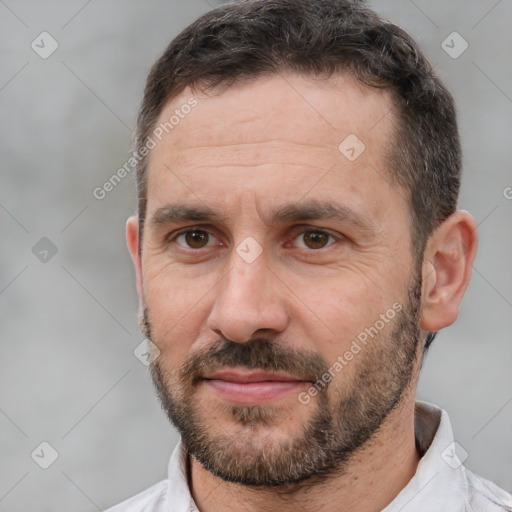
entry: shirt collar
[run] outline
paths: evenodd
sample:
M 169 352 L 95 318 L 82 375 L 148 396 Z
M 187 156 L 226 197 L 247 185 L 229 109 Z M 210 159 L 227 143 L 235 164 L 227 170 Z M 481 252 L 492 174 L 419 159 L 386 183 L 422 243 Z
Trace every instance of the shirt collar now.
M 464 510 L 469 491 L 466 471 L 456 453 L 457 445 L 454 441 L 451 424 L 447 413 L 439 408 L 426 402 L 417 401 L 415 408 L 415 431 L 416 443 L 422 456 L 414 476 L 393 501 L 381 512 L 405 512 L 409 511 L 420 512 L 429 512 L 433 510 L 446 510 L 455 511 Z
M 171 456 L 168 467 L 168 479 L 167 502 L 166 512 L 199 512 L 191 495 L 189 485 L 189 471 L 190 463 L 188 454 L 184 444 L 180 436 L 176 446 Z
M 454 442 L 451 424 L 446 412 L 435 406 L 426 402 L 417 401 L 415 407 L 415 431 L 416 443 L 422 456 L 415 475 L 401 492 L 382 512 L 430 512 L 434 510 L 445 510 L 456 511 L 463 510 L 468 496 L 468 481 L 466 471 L 455 451 L 458 445 Z M 168 497 L 167 508 L 168 512 L 199 512 L 191 496 L 188 482 L 189 460 L 185 446 L 180 438 L 172 454 L 168 468 Z

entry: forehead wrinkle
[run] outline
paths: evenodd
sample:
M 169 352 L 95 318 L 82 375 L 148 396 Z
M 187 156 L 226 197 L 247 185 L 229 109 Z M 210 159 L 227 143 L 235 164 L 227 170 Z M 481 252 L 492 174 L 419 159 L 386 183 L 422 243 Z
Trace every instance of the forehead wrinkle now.
M 195 168 L 198 164 L 204 166 L 219 167 L 231 165 L 289 164 L 307 167 L 312 166 L 319 160 L 331 159 L 338 154 L 337 142 L 318 144 L 311 144 L 287 141 L 282 139 L 273 139 L 266 141 L 232 143 L 232 142 L 208 144 L 191 145 L 189 141 L 186 146 L 177 144 L 172 148 L 173 166 L 177 168 L 191 166 Z M 208 164 L 201 163 L 206 159 Z

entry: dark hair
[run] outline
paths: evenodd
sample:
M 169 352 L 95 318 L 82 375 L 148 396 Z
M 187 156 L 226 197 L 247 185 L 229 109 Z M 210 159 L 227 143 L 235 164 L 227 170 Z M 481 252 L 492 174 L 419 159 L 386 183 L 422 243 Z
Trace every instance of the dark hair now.
M 386 161 L 390 180 L 400 185 L 409 195 L 412 219 L 412 239 L 416 261 L 421 263 L 426 241 L 438 225 L 455 211 L 460 184 L 461 153 L 453 98 L 434 73 L 432 67 L 411 37 L 397 26 L 385 20 L 359 0 L 242 0 L 210 10 L 181 32 L 170 44 L 149 72 L 137 124 L 136 147 L 138 154 L 145 145 L 165 104 L 188 86 L 193 90 L 208 90 L 217 87 L 228 88 L 234 84 L 283 71 L 292 71 L 309 77 L 325 79 L 337 73 L 349 73 L 365 85 L 390 91 L 393 101 L 394 140 L 390 142 Z M 140 235 L 142 239 L 147 199 L 147 157 L 140 160 L 137 170 L 137 182 Z

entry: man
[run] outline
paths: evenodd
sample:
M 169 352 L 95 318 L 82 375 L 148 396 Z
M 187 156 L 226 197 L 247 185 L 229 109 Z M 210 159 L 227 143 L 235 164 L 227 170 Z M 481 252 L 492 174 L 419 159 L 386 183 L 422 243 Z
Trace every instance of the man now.
M 415 401 L 415 390 L 423 357 L 436 332 L 454 322 L 469 281 L 477 247 L 476 225 L 468 212 L 456 210 L 460 178 L 461 157 L 453 101 L 410 36 L 355 0 L 255 0 L 228 4 L 209 12 L 183 31 L 170 45 L 149 74 L 138 122 L 138 215 L 127 220 L 127 241 L 136 269 L 142 327 L 154 351 L 152 375 L 162 406 L 182 437 L 169 462 L 169 478 L 114 508 L 110 511 L 352 511 L 512 511 L 512 499 L 505 491 L 466 470 L 456 458 L 448 415 L 433 405 Z

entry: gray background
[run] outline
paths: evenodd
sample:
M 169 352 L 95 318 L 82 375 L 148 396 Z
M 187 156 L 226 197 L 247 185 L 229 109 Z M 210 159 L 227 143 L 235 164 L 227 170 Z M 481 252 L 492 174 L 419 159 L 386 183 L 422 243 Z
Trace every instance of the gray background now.
M 126 2 L 118 0 L 68 1 L 0 0 L 1 77 L 0 88 L 2 182 L 0 189 L 1 254 L 0 279 L 1 340 L 0 375 L 0 510 L 5 512 L 73 510 L 78 512 L 100 510 L 166 477 L 166 464 L 177 438 L 155 400 L 146 367 L 132 354 L 143 338 L 136 324 L 136 298 L 132 267 L 124 241 L 124 222 L 135 209 L 133 178 L 129 176 L 100 202 L 91 194 L 130 157 L 131 136 L 147 70 L 172 38 L 199 15 L 216 5 L 213 0 Z M 461 207 L 470 211 L 479 224 L 480 246 L 473 277 L 458 322 L 439 335 L 425 361 L 418 396 L 448 409 L 458 442 L 470 454 L 465 465 L 510 491 L 512 487 L 512 343 L 511 223 L 512 203 L 503 193 L 511 185 L 512 72 L 510 67 L 512 1 L 389 0 L 374 3 L 376 9 L 410 32 L 418 40 L 457 99 L 465 155 Z M 43 59 L 31 49 L 31 43 L 42 31 L 48 31 L 60 46 L 49 58 Z M 58 453 L 58 459 L 45 471 L 30 456 L 43 440 L 50 443 Z M 440 45 L 455 30 L 470 44 L 458 59 L 451 58 Z M 50 238 L 58 253 L 44 257 L 44 241 L 31 250 L 42 237 Z

